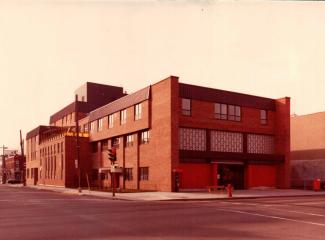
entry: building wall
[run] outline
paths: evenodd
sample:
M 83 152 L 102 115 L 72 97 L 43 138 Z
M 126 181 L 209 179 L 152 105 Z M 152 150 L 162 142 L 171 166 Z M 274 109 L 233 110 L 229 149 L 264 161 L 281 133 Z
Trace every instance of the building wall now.
M 260 186 L 269 187 L 277 187 L 277 166 L 273 165 L 269 165 L 251 164 L 247 167 L 247 180 L 246 178 L 247 184 L 247 188 L 260 187 Z
M 325 179 L 325 112 L 316 113 L 300 116 L 295 116 L 291 117 L 291 159 L 292 157 L 291 166 L 292 175 L 291 179 L 293 187 L 312 188 L 313 180 L 318 177 L 323 183 Z
M 16 155 L 18 154 L 11 156 L 10 156 L 5 159 L 5 169 L 7 177 L 7 181 L 9 179 L 14 179 L 22 181 L 23 179 L 23 157 L 20 155 Z
M 268 111 L 268 124 L 264 125 L 260 124 L 260 109 L 254 109 L 246 107 L 242 107 L 241 110 L 242 111 L 241 122 L 216 119 L 214 116 L 214 102 L 206 102 L 194 99 L 190 102 L 192 102 L 192 109 L 191 116 L 185 116 L 181 114 L 180 115 L 179 125 L 183 127 L 200 128 L 205 128 L 223 130 L 227 131 L 244 132 L 249 132 L 264 134 L 274 134 L 275 115 L 275 111 Z M 181 109 L 181 104 L 182 98 L 178 98 L 179 109 Z
M 181 175 L 181 179 L 180 188 L 185 189 L 200 189 L 208 187 L 206 186 L 216 185 L 213 180 L 214 180 L 213 173 L 213 169 L 210 164 L 198 164 L 200 163 L 194 164 L 189 163 L 187 164 L 179 164 L 179 168 L 182 169 Z
M 27 148 L 26 149 L 26 184 L 31 185 L 37 184 L 37 181 L 35 177 L 34 178 L 35 174 L 38 174 L 40 163 L 40 154 L 39 149 L 40 151 L 39 144 L 39 135 L 37 135 L 29 139 L 27 139 L 26 144 Z
M 141 103 L 142 107 L 142 115 L 141 119 L 137 120 L 134 119 L 134 105 L 126 108 L 127 116 L 125 125 L 120 123 L 121 119 L 120 118 L 120 111 L 113 113 L 114 117 L 114 124 L 113 128 L 108 128 L 108 116 L 103 117 L 103 127 L 100 131 L 98 128 L 98 120 L 93 121 L 94 123 L 94 129 L 89 128 L 90 136 L 90 141 L 92 142 L 123 135 L 134 132 L 149 128 L 149 102 L 148 100 Z
M 228 161 L 239 160 L 247 165 L 244 169 L 245 183 L 245 188 L 261 186 L 287 188 L 291 185 L 289 181 L 290 175 L 290 119 L 290 99 L 286 98 L 275 100 L 275 110 L 268 110 L 267 124 L 261 124 L 260 113 L 261 108 L 256 108 L 241 106 L 241 121 L 233 121 L 216 119 L 214 115 L 214 102 L 191 99 L 191 114 L 187 115 L 179 114 L 179 123 L 180 129 L 192 129 L 195 131 L 202 131 L 198 129 L 205 130 L 206 137 L 202 136 L 198 137 L 197 133 L 193 133 L 192 141 L 200 141 L 194 138 L 205 139 L 206 147 L 201 147 L 193 145 L 188 145 L 191 140 L 187 140 L 186 150 L 190 150 L 188 156 L 193 159 L 181 159 L 182 163 L 177 167 L 183 172 L 181 180 L 185 183 L 195 181 L 195 176 L 190 175 L 188 169 L 194 171 L 197 166 L 198 175 L 202 169 L 200 164 L 193 164 L 190 162 L 213 162 L 210 156 L 214 154 L 214 146 L 211 146 L 212 131 L 222 131 L 226 134 L 238 134 L 242 136 L 241 150 L 238 152 L 232 148 L 229 153 L 225 151 L 231 157 L 215 161 L 220 162 Z M 274 142 L 273 147 L 267 146 L 261 146 L 260 140 Z M 223 148 L 227 149 L 227 141 L 231 141 L 228 143 L 232 145 L 234 140 L 223 138 Z M 250 143 L 252 137 L 259 139 L 256 146 L 251 146 Z M 211 177 L 209 176 L 200 180 L 206 183 L 211 182 Z M 202 164 L 206 167 L 213 171 L 214 166 L 211 164 Z M 267 159 L 270 154 L 281 162 Z M 180 110 L 182 103 L 182 98 L 178 98 L 178 104 Z M 212 183 L 217 184 L 216 178 L 212 176 Z M 189 184 L 182 184 L 183 187 L 188 188 Z M 265 174 L 255 174 L 260 171 Z M 181 145 L 181 150 L 185 147 Z M 191 151 L 196 153 L 191 155 Z
M 275 136 L 275 149 L 276 153 L 284 155 L 284 164 L 278 165 L 277 185 L 281 188 L 290 188 L 290 163 L 291 158 L 290 151 L 290 98 L 286 97 L 285 98 L 277 99 L 276 101 Z
M 74 136 L 68 136 L 65 134 L 56 134 L 48 138 L 38 142 L 36 156 L 34 159 L 28 158 L 26 169 L 29 169 L 29 174 L 26 179 L 27 185 L 49 185 L 67 187 L 78 187 L 78 172 L 75 166 L 75 159 L 77 158 L 76 149 L 76 140 Z M 87 186 L 86 174 L 90 178 L 91 161 L 89 155 L 89 144 L 88 137 L 80 137 L 80 165 L 82 169 L 82 186 Z M 31 141 L 33 143 L 28 144 L 27 152 L 27 156 L 31 156 L 30 149 L 34 148 L 30 145 L 35 143 L 33 140 L 28 139 L 27 141 Z M 38 135 L 36 139 L 40 139 Z
M 291 117 L 291 150 L 296 153 L 296 156 L 293 156 L 293 159 L 299 159 L 303 158 L 304 151 L 308 151 L 312 150 L 315 152 L 325 150 L 325 117 L 325 112 L 319 112 L 321 113 L 307 114 L 309 115 L 297 116 Z M 325 158 L 325 151 L 324 151 L 323 155 Z M 307 155 L 308 157 L 312 157 L 312 155 Z

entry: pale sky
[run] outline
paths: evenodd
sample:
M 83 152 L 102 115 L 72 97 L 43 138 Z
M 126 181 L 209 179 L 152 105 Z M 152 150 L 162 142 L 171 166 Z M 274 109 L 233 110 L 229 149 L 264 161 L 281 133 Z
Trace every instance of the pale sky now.
M 49 124 L 49 116 L 73 101 L 75 89 L 87 81 L 122 86 L 130 93 L 172 75 L 179 76 L 181 82 L 272 98 L 291 97 L 292 112 L 299 115 L 321 111 L 325 111 L 325 3 L 319 2 L 228 2 L 206 1 L 144 1 L 116 3 L 103 1 L 0 1 L 0 103 L 1 121 L 0 145 L 4 144 L 11 148 L 19 148 L 19 128 L 25 133 L 42 124 Z

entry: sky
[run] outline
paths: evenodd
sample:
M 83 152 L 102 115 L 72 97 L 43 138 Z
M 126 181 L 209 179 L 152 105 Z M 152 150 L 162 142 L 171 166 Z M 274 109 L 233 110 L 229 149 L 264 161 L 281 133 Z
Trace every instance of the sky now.
M 291 97 L 291 112 L 300 115 L 325 111 L 325 2 L 282 2 L 180 1 L 122 1 L 118 2 L 106 1 L 8 1 L 2 0 L 0 4 L 0 108 L 1 115 L 0 134 L 0 144 L 13 148 L 19 148 L 19 129 L 25 134 L 39 125 L 48 125 L 50 116 L 74 100 L 74 90 L 87 81 L 119 86 L 131 93 L 172 75 L 179 76 L 180 82 L 273 98 Z

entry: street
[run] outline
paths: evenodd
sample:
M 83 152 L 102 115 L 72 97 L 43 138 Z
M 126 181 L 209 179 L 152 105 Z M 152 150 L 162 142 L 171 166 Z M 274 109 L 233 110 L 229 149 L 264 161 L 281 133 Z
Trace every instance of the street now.
M 58 193 L 27 188 L 6 186 L 0 185 L 0 209 L 1 213 L 0 228 L 0 239 L 251 239 L 276 239 L 295 240 L 304 239 L 323 240 L 325 235 L 325 196 L 294 197 L 203 201 L 168 201 L 163 202 L 125 201 L 86 196 Z

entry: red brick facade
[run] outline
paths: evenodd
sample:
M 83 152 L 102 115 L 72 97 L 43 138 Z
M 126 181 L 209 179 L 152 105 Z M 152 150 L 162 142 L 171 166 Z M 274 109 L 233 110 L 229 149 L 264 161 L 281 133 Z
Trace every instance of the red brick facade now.
M 205 186 L 232 183 L 237 188 L 246 188 L 263 186 L 285 188 L 289 187 L 290 139 L 290 98 L 275 100 L 179 83 L 178 77 L 172 76 L 168 78 L 130 95 L 122 97 L 90 112 L 88 116 L 80 120 L 81 131 L 89 130 L 89 145 L 85 143 L 82 149 L 90 179 L 91 185 L 98 187 L 110 187 L 111 183 L 108 171 L 110 164 L 108 157 L 108 148 L 117 147 L 117 164 L 124 169 L 124 174 L 119 174 L 117 187 L 128 189 L 168 191 L 172 191 L 178 188 L 187 189 L 205 188 Z M 35 163 L 27 163 L 28 169 L 40 165 L 38 153 L 43 146 L 29 138 L 28 149 L 30 154 L 36 151 Z M 71 154 L 70 159 L 74 158 L 74 147 L 71 140 L 66 146 L 65 152 Z M 64 185 L 59 179 L 54 181 L 46 180 L 44 184 Z M 66 170 L 66 174 L 74 175 L 72 168 Z M 50 144 L 56 144 L 53 139 Z
M 16 155 L 8 156 L 5 160 L 5 169 L 6 179 L 9 180 L 14 179 L 22 182 L 23 180 L 23 166 L 24 160 L 23 162 L 23 157 L 20 155 L 14 154 Z

